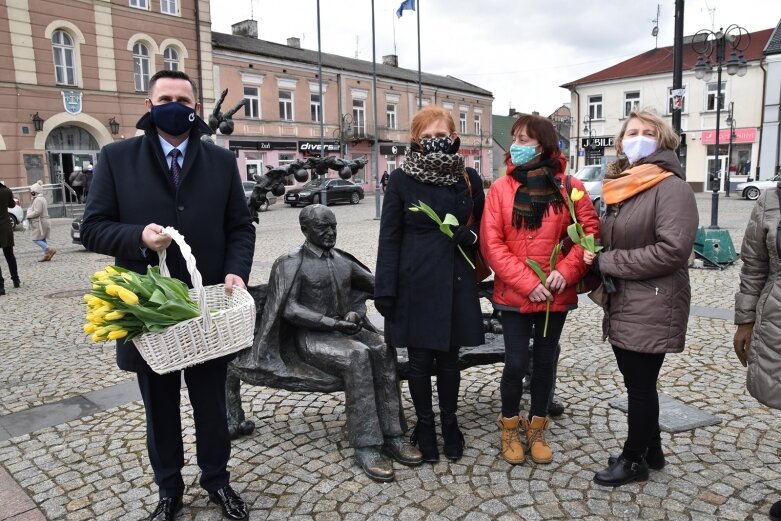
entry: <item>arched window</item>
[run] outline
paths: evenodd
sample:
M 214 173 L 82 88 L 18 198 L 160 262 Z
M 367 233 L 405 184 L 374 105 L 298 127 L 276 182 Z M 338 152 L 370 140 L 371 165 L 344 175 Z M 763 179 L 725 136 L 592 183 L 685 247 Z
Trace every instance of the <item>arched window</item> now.
M 134 81 L 136 92 L 144 92 L 148 90 L 150 74 L 150 67 L 149 50 L 143 43 L 136 43 L 133 47 Z
M 52 34 L 52 44 L 56 83 L 59 85 L 76 85 L 75 68 L 74 41 L 66 31 L 58 30 Z
M 164 52 L 164 69 L 167 70 L 177 71 L 180 70 L 179 54 L 177 50 L 172 47 L 167 47 Z

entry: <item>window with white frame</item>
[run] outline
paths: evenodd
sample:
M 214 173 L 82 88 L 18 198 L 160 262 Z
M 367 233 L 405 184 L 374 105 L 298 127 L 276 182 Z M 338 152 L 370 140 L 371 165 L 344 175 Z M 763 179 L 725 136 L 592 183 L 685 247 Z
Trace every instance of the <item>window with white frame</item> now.
M 717 83 L 709 83 L 707 86 L 706 111 L 716 111 L 717 107 L 716 103 L 718 97 L 719 109 L 725 109 L 725 97 L 726 83 L 722 81 L 720 90 Z
M 279 92 L 279 114 L 281 120 L 292 121 L 293 119 L 293 94 L 291 91 L 281 90 Z
M 243 86 L 245 106 L 245 117 L 253 119 L 256 119 L 260 117 L 260 104 L 259 87 L 249 87 Z
M 481 176 L 482 178 L 481 167 L 481 158 L 477 155 L 474 159 L 474 168 Z
M 312 122 L 320 122 L 322 119 L 322 106 L 320 94 L 310 93 L 310 117 Z
M 628 117 L 632 111 L 639 109 L 640 103 L 640 91 L 631 91 L 629 92 L 624 92 L 623 115 L 624 119 Z
M 388 129 L 397 129 L 397 104 L 388 103 L 386 106 L 387 124 Z
M 167 47 L 164 51 L 163 55 L 164 61 L 164 69 L 167 70 L 176 71 L 180 70 L 179 54 L 177 50 L 173 47 Z
M 667 115 L 672 114 L 675 109 L 680 109 L 681 113 L 687 113 L 688 107 L 687 97 L 683 88 L 678 92 L 674 92 L 673 87 L 668 87 L 667 90 L 668 99 L 667 108 Z
M 136 43 L 133 47 L 134 82 L 136 92 L 144 92 L 148 90 L 150 74 L 150 57 L 148 48 L 143 43 Z
M 129 6 L 132 7 L 149 10 L 149 0 L 129 0 Z
M 365 101 L 362 99 L 353 99 L 353 128 L 355 136 L 364 136 L 366 131 Z
M 596 120 L 603 119 L 603 96 L 601 95 L 588 96 L 588 112 L 589 116 L 592 120 Z
M 464 111 L 459 113 L 460 133 L 462 134 L 466 134 L 467 130 L 467 115 Z
M 481 115 L 479 114 L 475 114 L 474 117 L 474 130 L 476 135 L 480 135 L 481 131 Z
M 172 15 L 177 15 L 178 11 L 177 0 L 161 0 L 161 13 Z
M 74 43 L 72 37 L 66 32 L 62 30 L 56 30 L 52 36 L 52 45 L 55 70 L 55 77 L 57 85 L 76 85 Z

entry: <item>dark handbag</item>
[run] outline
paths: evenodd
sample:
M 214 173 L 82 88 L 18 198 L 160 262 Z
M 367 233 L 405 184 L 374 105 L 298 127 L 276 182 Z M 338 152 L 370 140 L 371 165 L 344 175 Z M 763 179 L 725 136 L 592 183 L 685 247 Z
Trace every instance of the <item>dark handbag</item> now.
M 474 255 L 473 260 L 475 267 L 475 278 L 478 283 L 483 281 L 487 278 L 492 275 L 492 271 L 482 256 L 479 247 L 475 247 L 474 250 Z M 473 194 L 468 172 L 464 172 L 464 177 L 469 190 L 470 198 Z M 474 221 L 474 214 L 471 212 L 466 224 L 469 227 Z
M 581 280 L 576 283 L 576 290 L 578 294 L 588 293 L 598 288 L 602 283 L 602 278 L 599 272 L 590 267 L 590 268 Z M 568 255 L 574 244 L 571 238 L 566 234 L 562 241 L 562 248 L 561 250 L 564 256 Z M 568 174 L 565 179 L 567 196 L 568 198 L 572 191 L 571 180 Z

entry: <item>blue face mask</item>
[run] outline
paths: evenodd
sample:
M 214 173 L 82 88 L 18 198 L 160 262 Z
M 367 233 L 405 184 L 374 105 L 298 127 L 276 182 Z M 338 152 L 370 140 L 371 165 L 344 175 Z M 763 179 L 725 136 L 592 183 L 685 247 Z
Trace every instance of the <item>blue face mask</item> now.
M 153 124 L 160 130 L 173 136 L 179 136 L 188 133 L 195 124 L 196 118 L 195 110 L 180 102 L 171 102 L 152 106 L 151 113 L 151 119 Z
M 510 148 L 510 154 L 511 160 L 514 165 L 519 166 L 527 163 L 538 155 L 537 149 L 537 145 L 522 145 L 512 144 Z

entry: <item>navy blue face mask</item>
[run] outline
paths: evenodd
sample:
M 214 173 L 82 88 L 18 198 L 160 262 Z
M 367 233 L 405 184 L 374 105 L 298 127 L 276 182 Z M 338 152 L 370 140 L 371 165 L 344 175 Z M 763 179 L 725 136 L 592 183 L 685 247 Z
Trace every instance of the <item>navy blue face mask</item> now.
M 180 102 L 171 102 L 152 106 L 151 111 L 151 119 L 153 124 L 160 130 L 173 136 L 179 136 L 188 133 L 196 123 L 196 114 L 194 109 Z

